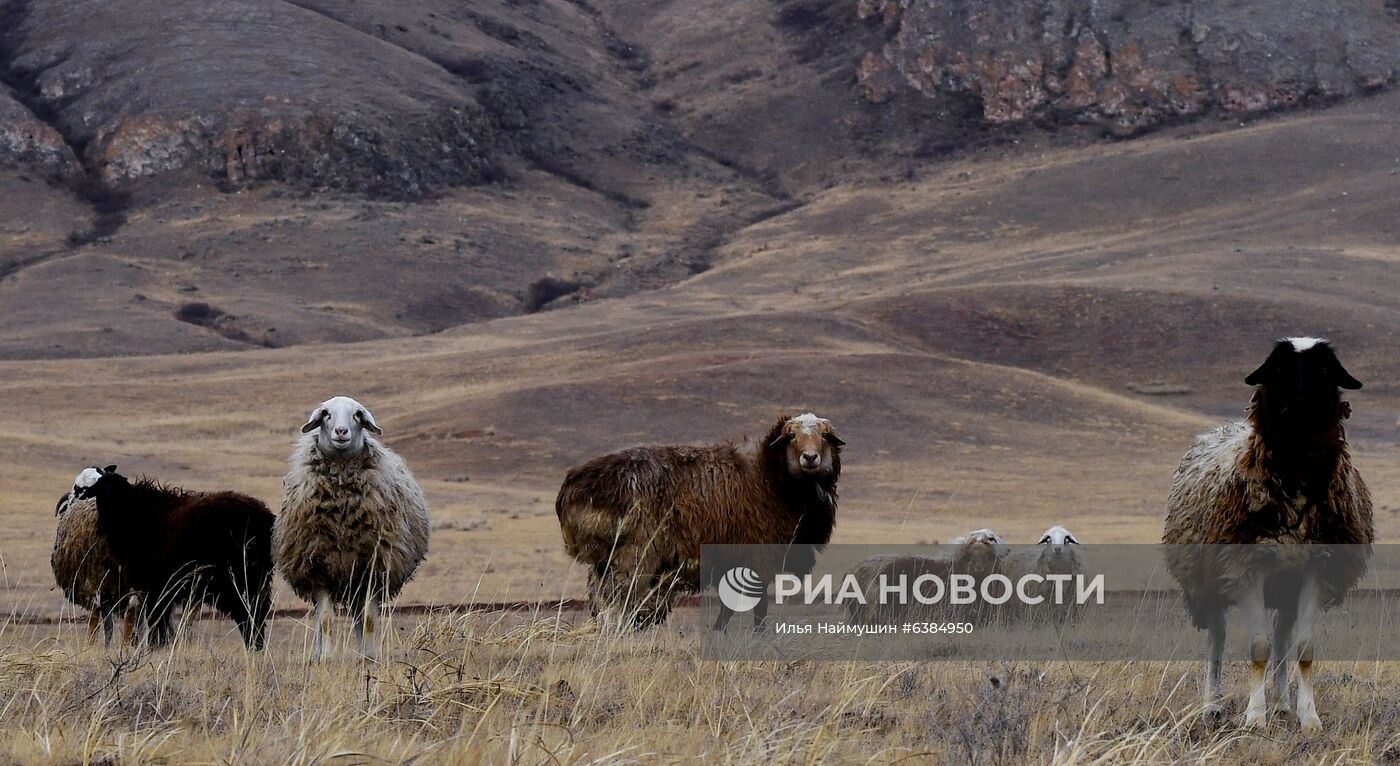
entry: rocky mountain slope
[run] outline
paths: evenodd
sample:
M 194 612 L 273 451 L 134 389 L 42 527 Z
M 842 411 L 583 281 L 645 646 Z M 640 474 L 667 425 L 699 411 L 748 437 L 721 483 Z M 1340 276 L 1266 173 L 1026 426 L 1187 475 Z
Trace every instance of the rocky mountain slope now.
M 890 41 L 862 61 L 859 74 L 867 97 L 879 103 L 904 86 L 932 97 L 964 97 L 976 100 L 986 121 L 999 124 L 1032 121 L 1093 123 L 1120 135 L 1130 135 L 1171 121 L 1212 112 L 1253 114 L 1345 98 L 1382 88 L 1393 80 L 1400 57 L 1395 39 L 1400 30 L 1394 3 L 1364 0 L 1329 3 L 1265 0 L 1218 2 L 1129 0 L 859 0 L 860 18 L 884 27 Z
M 893 3 L 870 0 L 779 0 L 752 3 L 554 0 L 365 4 L 339 0 L 4 1 L 0 3 L 0 191 L 11 214 L 0 224 L 0 357 L 33 358 L 257 348 L 405 336 L 674 284 L 709 269 L 737 232 L 846 183 L 914 178 L 951 156 L 1096 139 L 1092 131 L 1127 134 L 1189 117 L 1331 102 L 1385 87 L 1400 49 L 1391 10 L 1368 0 L 1265 11 L 1263 5 L 1032 0 Z

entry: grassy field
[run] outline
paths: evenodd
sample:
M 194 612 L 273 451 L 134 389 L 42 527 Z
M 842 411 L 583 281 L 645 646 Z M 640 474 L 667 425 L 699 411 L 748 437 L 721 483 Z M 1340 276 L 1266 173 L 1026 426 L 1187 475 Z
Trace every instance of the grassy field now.
M 696 658 L 694 611 L 682 609 L 668 627 L 641 634 L 610 634 L 580 613 L 477 613 L 398 617 L 377 664 L 348 657 L 309 664 L 307 627 L 300 619 L 275 622 L 269 652 L 246 654 L 228 622 L 207 620 L 192 625 L 174 648 L 151 653 L 103 648 L 88 641 L 81 625 L 3 627 L 0 636 L 0 763 L 454 763 L 517 763 L 524 764 L 829 762 L 1001 764 L 1186 763 L 1373 763 L 1400 760 L 1400 669 L 1394 665 L 1340 664 L 1322 668 L 1319 701 L 1326 731 L 1307 737 L 1285 720 L 1257 733 L 1236 728 L 1245 680 L 1240 666 L 1227 675 L 1229 724 L 1207 730 L 1198 717 L 1198 669 L 1195 663 L 716 663 Z
M 224 621 L 201 621 L 177 647 L 147 655 L 93 646 L 65 610 L 48 565 L 55 502 L 83 465 L 109 464 L 193 489 L 239 489 L 277 508 L 289 450 L 311 406 L 334 394 L 353 394 L 367 405 L 422 483 L 433 511 L 432 552 L 401 598 L 403 606 L 581 598 L 584 579 L 563 553 L 552 502 L 567 468 L 597 454 L 641 443 L 701 443 L 759 435 L 780 412 L 817 411 L 847 439 L 834 543 L 928 542 L 990 525 L 1013 543 L 1032 543 L 1049 524 L 1064 523 L 1085 543 L 1156 543 L 1173 468 L 1195 434 L 1243 411 L 1251 392 L 1242 382 L 1280 334 L 1328 335 L 1352 374 L 1364 381 L 1347 432 L 1374 497 L 1378 540 L 1400 541 L 1400 396 L 1392 359 L 1400 334 L 1394 214 L 1400 97 L 1391 95 L 1216 132 L 1186 126 L 1137 141 L 960 159 L 906 177 L 850 182 L 812 192 L 790 211 L 758 219 L 714 248 L 708 266 L 670 287 L 408 337 L 179 354 L 206 348 L 102 317 L 138 318 L 146 294 L 182 296 L 183 270 L 143 258 L 145 238 L 114 239 L 120 273 L 93 267 L 82 253 L 45 263 L 5 282 L 1 305 L 16 347 L 81 349 L 85 358 L 0 359 L 0 600 L 0 763 L 244 763 L 940 762 L 976 764 L 1241 761 L 1370 763 L 1400 760 L 1400 664 L 1322 666 L 1318 701 L 1326 731 L 1309 737 L 1282 723 L 1264 732 L 1239 731 L 1244 668 L 1230 667 L 1228 724 L 1208 732 L 1198 720 L 1198 664 L 719 664 L 698 659 L 691 613 L 649 634 L 604 635 L 582 614 L 399 614 L 381 662 L 307 663 L 307 627 L 290 616 L 276 620 L 268 653 L 247 656 Z M 222 204 L 278 208 L 280 197 L 249 191 Z M 243 292 L 235 273 L 199 295 Z M 386 308 L 350 293 L 355 317 Z M 303 299 L 314 307 L 340 294 L 332 284 Z M 67 307 L 103 295 L 102 315 Z M 299 608 L 279 581 L 278 608 Z M 534 219 L 509 219 L 500 228 L 528 230 Z M 683 204 L 649 208 L 683 220 Z M 162 222 L 133 216 L 130 231 Z M 289 328 L 296 312 L 267 315 Z

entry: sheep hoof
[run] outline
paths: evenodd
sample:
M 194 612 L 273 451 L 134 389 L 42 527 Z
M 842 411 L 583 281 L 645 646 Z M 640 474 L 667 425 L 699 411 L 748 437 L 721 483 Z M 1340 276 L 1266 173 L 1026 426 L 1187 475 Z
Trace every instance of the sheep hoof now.
M 1204 707 L 1202 715 L 1204 723 L 1208 726 L 1214 727 L 1220 724 L 1224 717 L 1224 709 L 1221 703 L 1217 702 L 1208 704 Z
M 1315 714 L 1307 714 L 1300 717 L 1301 729 L 1304 733 L 1314 734 L 1322 731 L 1322 724 L 1319 717 Z
M 1267 723 L 1266 715 L 1261 711 L 1247 711 L 1244 723 L 1245 728 L 1252 728 L 1256 729 L 1265 727 Z

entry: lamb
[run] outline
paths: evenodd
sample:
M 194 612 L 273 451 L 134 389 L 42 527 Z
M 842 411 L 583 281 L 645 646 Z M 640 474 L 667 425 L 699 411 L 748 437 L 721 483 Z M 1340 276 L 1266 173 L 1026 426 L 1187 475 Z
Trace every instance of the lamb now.
M 1036 546 L 1013 552 L 1006 558 L 1005 573 L 1012 583 L 1017 583 L 1027 575 L 1074 575 L 1083 573 L 1084 565 L 1078 550 L 1079 541 L 1069 530 L 1060 525 L 1054 525 L 1045 531 Z M 1027 589 L 1027 595 L 1045 598 L 1039 605 L 1023 604 L 1017 599 L 1009 603 L 1020 605 L 1017 616 L 1043 617 L 1062 622 L 1073 615 L 1068 605 L 1054 603 L 1055 586 L 1054 582 L 1044 581 L 1036 589 Z
M 1313 691 L 1313 630 L 1321 611 L 1340 600 L 1364 573 L 1374 535 L 1371 499 L 1366 484 L 1353 466 L 1342 423 L 1350 414 L 1350 404 L 1341 400 L 1340 389 L 1357 390 L 1363 385 L 1344 369 L 1326 339 L 1286 338 L 1279 340 L 1265 362 L 1244 380 L 1255 389 L 1245 420 L 1232 422 L 1200 437 L 1180 462 L 1166 506 L 1164 532 L 1169 570 L 1180 585 L 1194 625 L 1209 631 L 1204 693 L 1206 717 L 1218 718 L 1226 609 L 1237 605 L 1250 638 L 1253 682 L 1245 715 L 1246 726 L 1262 726 L 1266 720 L 1267 686 L 1272 678 L 1276 712 L 1288 711 L 1288 663 L 1298 663 L 1297 715 L 1304 731 L 1320 729 Z M 1332 543 L 1322 554 L 1298 544 Z M 1269 610 L 1277 610 L 1271 640 Z
M 843 442 L 827 419 L 808 413 L 794 417 L 781 415 L 751 453 L 731 443 L 702 446 L 658 446 L 634 448 L 599 457 L 572 468 L 566 475 L 555 503 L 567 554 L 589 568 L 589 593 L 593 612 L 607 619 L 616 611 L 639 628 L 664 622 L 678 593 L 715 585 L 723 571 L 711 565 L 700 571 L 701 544 L 762 544 L 786 547 L 773 561 L 746 561 L 768 581 L 779 571 L 806 574 L 814 568 L 816 553 L 829 541 L 834 526 Z M 723 603 L 714 629 L 723 630 L 732 614 Z M 756 629 L 766 618 L 766 602 L 761 600 L 753 615 Z
M 879 589 L 882 582 L 893 583 L 903 576 L 908 583 L 923 575 L 932 575 L 947 583 L 953 574 L 969 575 L 979 582 L 986 576 L 1004 572 L 1008 548 L 1002 537 L 991 529 L 982 528 L 951 539 L 944 550 L 933 556 L 911 555 L 879 555 L 866 558 L 852 572 L 862 585 L 866 604 L 848 603 L 848 613 L 852 622 L 887 623 L 911 618 L 910 609 L 922 609 L 921 617 L 943 617 L 977 621 L 983 616 L 980 607 L 965 608 L 944 603 L 928 606 L 901 604 L 879 604 Z
M 375 617 L 383 605 L 394 601 L 428 554 L 430 530 L 429 509 L 422 490 L 401 457 L 374 437 L 384 433 L 369 410 L 353 398 L 337 395 L 313 409 L 294 448 L 284 486 L 284 500 L 272 536 L 277 567 L 297 595 L 315 605 L 316 621 L 313 655 L 316 660 L 330 656 L 330 621 L 336 607 L 355 614 L 355 631 L 362 656 L 373 658 L 377 652 Z
M 103 469 L 93 466 L 84 469 L 76 475 L 70 490 L 60 497 L 55 510 L 57 520 L 51 563 L 56 582 L 70 602 L 89 611 L 89 635 L 95 639 L 100 628 L 105 643 L 110 643 L 114 626 L 114 615 L 121 609 L 124 617 L 124 635 L 129 640 L 133 632 L 132 591 L 124 584 L 120 569 L 99 529 L 96 504 L 89 493 L 91 487 L 103 473 Z M 105 470 L 115 471 L 115 465 Z
M 271 605 L 272 560 L 271 553 L 272 513 L 258 499 L 232 492 L 201 493 L 162 485 L 146 478 L 134 483 L 113 469 L 102 471 L 89 490 L 95 501 L 100 530 L 131 587 L 145 595 L 141 606 L 148 626 L 166 626 L 172 608 L 178 604 L 206 603 L 236 622 L 248 649 L 261 650 L 265 642 L 265 624 Z M 151 630 L 151 643 L 162 643 L 164 638 L 157 630 Z

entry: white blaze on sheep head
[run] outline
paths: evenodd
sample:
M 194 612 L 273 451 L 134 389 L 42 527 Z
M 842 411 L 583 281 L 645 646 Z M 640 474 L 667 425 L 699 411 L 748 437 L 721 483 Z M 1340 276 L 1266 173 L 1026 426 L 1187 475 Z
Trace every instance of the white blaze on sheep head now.
M 829 420 L 809 413 L 788 419 L 780 434 L 769 446 L 784 448 L 789 471 L 794 475 L 820 476 L 832 474 L 839 459 L 840 447 L 846 443 L 836 434 Z
M 109 465 L 105 469 L 95 466 L 90 466 L 83 469 L 77 474 L 72 484 L 71 489 L 60 498 L 56 506 L 55 515 L 60 516 L 67 511 L 73 500 L 86 498 L 91 496 L 91 489 L 104 473 L 113 473 L 117 470 L 115 465 Z
M 314 409 L 300 431 L 305 434 L 317 431 L 316 443 L 318 449 L 324 456 L 335 457 L 357 454 L 365 448 L 365 430 L 378 435 L 383 433 L 368 409 L 351 397 L 338 396 L 327 400 Z

